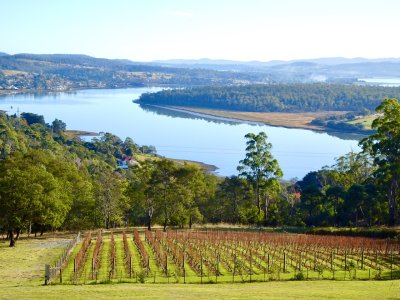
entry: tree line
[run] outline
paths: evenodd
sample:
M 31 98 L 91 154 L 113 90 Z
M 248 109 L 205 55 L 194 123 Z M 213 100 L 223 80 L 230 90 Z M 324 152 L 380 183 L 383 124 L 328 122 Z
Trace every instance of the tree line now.
M 322 83 L 308 84 L 294 83 L 292 84 L 261 84 L 237 86 L 216 86 L 196 87 L 181 89 L 164 90 L 156 93 L 145 93 L 139 98 L 138 102 L 143 104 L 158 105 L 169 105 L 206 108 L 223 109 L 239 111 L 270 112 L 302 112 L 325 111 L 353 111 L 358 112 L 373 111 L 384 98 L 400 98 L 400 87 L 364 86 L 356 85 L 334 84 L 326 84 Z
M 137 145 L 130 137 L 124 141 L 110 133 L 104 133 L 88 142 L 66 135 L 66 124 L 58 119 L 47 125 L 42 116 L 28 113 L 10 116 L 0 112 L 0 230 L 7 234 L 13 246 L 21 231 L 34 232 L 56 229 L 69 229 L 106 228 L 133 225 L 146 225 L 150 230 L 153 225 L 189 227 L 197 223 L 216 223 L 220 222 L 269 226 L 291 225 L 296 226 L 355 226 L 394 225 L 399 223 L 398 202 L 399 198 L 400 148 L 400 103 L 395 99 L 385 99 L 377 109 L 379 114 L 372 127 L 377 131 L 361 142 L 363 151 L 359 153 L 350 153 L 338 158 L 335 165 L 308 173 L 302 180 L 283 181 L 279 163 L 270 153 L 271 145 L 265 132 L 246 134 L 246 155 L 238 164 L 238 175 L 223 178 L 207 173 L 197 165 L 172 161 L 153 154 L 145 154 L 141 151 L 154 153 L 154 147 Z M 123 158 L 136 158 L 128 169 L 117 168 L 117 162 Z

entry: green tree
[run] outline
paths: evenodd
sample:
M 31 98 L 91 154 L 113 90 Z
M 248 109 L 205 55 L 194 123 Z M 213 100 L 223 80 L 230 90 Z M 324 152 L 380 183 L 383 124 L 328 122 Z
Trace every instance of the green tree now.
M 376 108 L 376 112 L 380 115 L 372 122 L 372 127 L 377 132 L 360 142 L 364 152 L 369 153 L 374 157 L 374 162 L 377 167 L 376 175 L 386 188 L 389 213 L 389 225 L 392 226 L 399 222 L 398 207 L 398 203 L 400 195 L 400 104 L 397 99 L 392 98 L 390 99 L 384 99 L 382 103 Z
M 371 156 L 367 153 L 356 153 L 352 151 L 347 154 L 340 157 L 336 159 L 336 163 L 333 167 L 333 170 L 338 172 L 338 176 L 335 178 L 338 184 L 340 184 L 343 188 L 347 189 L 351 186 L 355 184 L 362 184 L 371 177 L 375 169 L 373 163 Z
M 134 211 L 138 206 L 145 212 L 147 225 L 147 229 L 150 230 L 153 222 L 153 217 L 156 207 L 156 187 L 150 184 L 151 177 L 154 170 L 154 163 L 150 160 L 146 160 L 139 165 L 133 166 L 132 170 L 129 174 L 129 185 L 127 193 L 131 201 L 131 206 Z
M 227 177 L 220 183 L 218 191 L 216 195 L 216 202 L 212 209 L 208 214 L 215 214 L 216 221 L 220 222 L 237 223 L 250 223 L 250 220 L 244 217 L 248 214 L 243 213 L 250 208 L 254 207 L 254 196 L 252 187 L 246 179 L 235 176 Z
M 253 184 L 256 195 L 256 205 L 260 216 L 262 207 L 261 202 L 262 190 L 266 195 L 263 207 L 264 209 L 264 218 L 267 218 L 267 213 L 269 196 L 273 195 L 279 188 L 279 184 L 278 179 L 283 176 L 282 170 L 280 168 L 277 160 L 273 156 L 270 151 L 272 144 L 267 142 L 267 136 L 265 132 L 260 132 L 259 134 L 249 133 L 245 135 L 246 140 L 246 155 L 244 159 L 239 162 L 239 166 L 237 168 L 240 177 L 245 177 Z
M 43 125 L 45 125 L 45 121 L 43 115 L 39 115 L 34 113 L 27 113 L 23 112 L 22 114 L 21 112 L 21 118 L 25 119 L 29 125 L 37 123 Z
M 178 193 L 184 206 L 182 212 L 181 220 L 188 221 L 184 223 L 189 223 L 189 228 L 191 228 L 194 223 L 204 219 L 199 209 L 215 192 L 216 187 L 211 180 L 207 180 L 206 175 L 203 170 L 196 166 L 191 164 L 185 164 L 177 169 L 178 187 Z M 183 223 L 180 223 L 183 227 Z
M 177 191 L 177 170 L 176 165 L 171 161 L 166 159 L 162 159 L 154 162 L 154 170 L 151 177 L 148 192 L 154 196 L 156 203 L 157 214 L 163 226 L 164 232 L 167 226 L 170 222 L 172 217 L 176 211 L 180 210 L 182 203 L 178 202 Z
M 44 151 L 37 150 L 28 152 L 25 156 L 19 155 L 11 159 L 1 162 L 0 167 L 0 218 L 3 222 L 3 226 L 7 229 L 10 237 L 10 246 L 15 246 L 14 235 L 14 231 L 18 235 L 20 230 L 27 227 L 33 223 L 50 226 L 54 228 L 60 227 L 64 221 L 71 205 L 71 199 L 69 195 L 69 189 L 64 183 L 64 179 L 59 177 L 55 174 L 50 166 L 53 163 L 57 162 L 57 158 Z
M 56 119 L 52 122 L 52 126 L 51 126 L 53 133 L 60 135 L 66 130 L 66 123 L 63 122 L 63 121 Z
M 123 145 L 123 153 L 126 155 L 131 156 L 135 155 L 133 154 L 138 151 L 138 145 L 135 143 L 134 142 L 132 138 L 128 137 L 127 137 L 124 142 Z
M 24 144 L 19 142 L 18 136 L 14 129 L 13 129 L 12 125 L 5 121 L 4 119 L 0 118 L 0 159 L 4 159 L 10 156 L 14 151 L 19 150 L 25 150 L 25 148 Z
M 93 186 L 94 186 L 94 193 L 97 210 L 103 225 L 106 228 L 114 227 L 126 223 L 126 213 L 130 207 L 126 195 L 126 191 L 128 184 L 126 180 L 119 173 L 111 171 L 109 168 L 103 167 L 99 173 L 95 174 Z

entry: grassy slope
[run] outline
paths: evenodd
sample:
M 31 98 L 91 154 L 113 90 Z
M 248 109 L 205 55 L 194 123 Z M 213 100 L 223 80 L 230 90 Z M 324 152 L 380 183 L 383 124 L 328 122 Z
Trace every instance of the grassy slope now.
M 141 299 L 223 299 L 266 299 L 372 299 L 400 299 L 400 281 L 324 281 L 303 281 L 275 282 L 244 284 L 209 284 L 205 285 L 193 284 L 134 284 L 63 285 L 43 286 L 43 266 L 45 262 L 50 263 L 55 261 L 64 247 L 59 245 L 65 238 L 48 236 L 44 239 L 26 240 L 18 241 L 16 248 L 10 249 L 4 241 L 0 241 L 0 299 L 130 299 L 134 298 Z

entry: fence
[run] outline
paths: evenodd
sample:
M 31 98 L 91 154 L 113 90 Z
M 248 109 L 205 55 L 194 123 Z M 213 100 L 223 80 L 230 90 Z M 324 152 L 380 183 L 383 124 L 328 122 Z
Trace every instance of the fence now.
M 81 233 L 79 232 L 76 237 L 69 242 L 64 250 L 63 254 L 53 267 L 48 264 L 45 265 L 45 285 L 49 284 L 53 278 L 54 279 L 57 275 L 58 273 L 62 271 L 62 268 L 67 260 L 72 250 L 76 244 L 80 242 L 81 237 Z M 60 276 L 60 281 L 62 281 L 62 276 Z
M 135 230 L 129 238 L 123 231 L 122 236 L 113 234 L 104 238 L 103 245 L 95 256 L 92 246 L 87 255 L 87 259 L 82 262 L 84 271 L 74 277 L 69 263 L 61 269 L 65 284 L 108 283 L 112 282 L 171 283 L 177 282 L 190 283 L 253 282 L 296 280 L 355 280 L 396 279 L 400 278 L 400 242 L 388 240 L 311 236 L 301 235 L 236 232 L 168 231 L 141 232 Z M 98 257 L 99 261 L 95 276 L 93 274 L 93 257 Z

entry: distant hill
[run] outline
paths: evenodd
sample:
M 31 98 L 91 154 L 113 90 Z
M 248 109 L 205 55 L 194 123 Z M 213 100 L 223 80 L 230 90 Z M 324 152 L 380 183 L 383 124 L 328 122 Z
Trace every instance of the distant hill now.
M 349 64 L 371 62 L 400 62 L 400 58 L 384 58 L 370 59 L 358 57 L 358 58 L 331 57 L 330 57 L 325 58 L 304 59 L 284 61 L 286 60 L 259 61 L 237 61 L 233 60 L 213 59 L 206 58 L 198 59 L 180 59 L 160 60 L 156 60 L 150 63 L 170 65 L 237 65 L 260 66 L 267 66 L 284 65 L 301 62 L 308 62 L 325 65 L 334 65 Z
M 270 82 L 270 77 L 265 74 L 238 73 L 230 71 L 222 72 L 210 69 L 195 69 L 171 67 L 135 62 L 129 60 L 97 58 L 85 55 L 75 54 L 17 54 L 0 56 L 0 90 L 16 90 L 23 89 L 46 90 L 63 90 L 79 88 L 120 88 L 152 85 L 159 86 L 186 86 L 209 85 L 228 85 L 247 84 L 255 82 L 262 83 Z
M 323 58 L 282 61 L 277 60 L 265 62 L 255 61 L 211 60 L 213 59 L 185 60 L 180 59 L 174 60 L 154 61 L 153 64 L 167 67 L 190 68 L 201 68 L 241 72 L 268 73 L 278 82 L 310 82 L 322 80 L 336 82 L 355 82 L 358 78 L 373 77 L 400 77 L 400 58 L 381 58 L 377 59 L 355 58 L 331 57 L 333 58 Z
M 88 88 L 117 88 L 147 86 L 165 86 L 174 87 L 227 85 L 232 86 L 253 84 L 278 83 L 308 83 L 319 82 L 353 84 L 360 78 L 383 77 L 400 78 L 400 58 L 369 59 L 359 58 L 348 59 L 339 57 L 286 61 L 271 61 L 267 62 L 253 61 L 214 60 L 205 58 L 197 60 L 184 60 L 180 59 L 150 62 L 136 62 L 125 59 L 113 59 L 97 58 L 80 54 L 33 54 L 25 53 L 12 55 L 0 52 L 0 90 L 62 90 Z
M 381 102 L 385 98 L 400 98 L 400 87 L 363 86 L 359 85 L 315 83 L 313 84 L 288 84 L 283 84 L 232 86 L 196 87 L 184 89 L 173 89 L 163 90 L 156 93 L 148 93 L 141 95 L 137 102 L 142 104 L 168 106 L 176 106 L 254 112 L 318 112 L 325 111 L 362 112 L 373 111 Z

